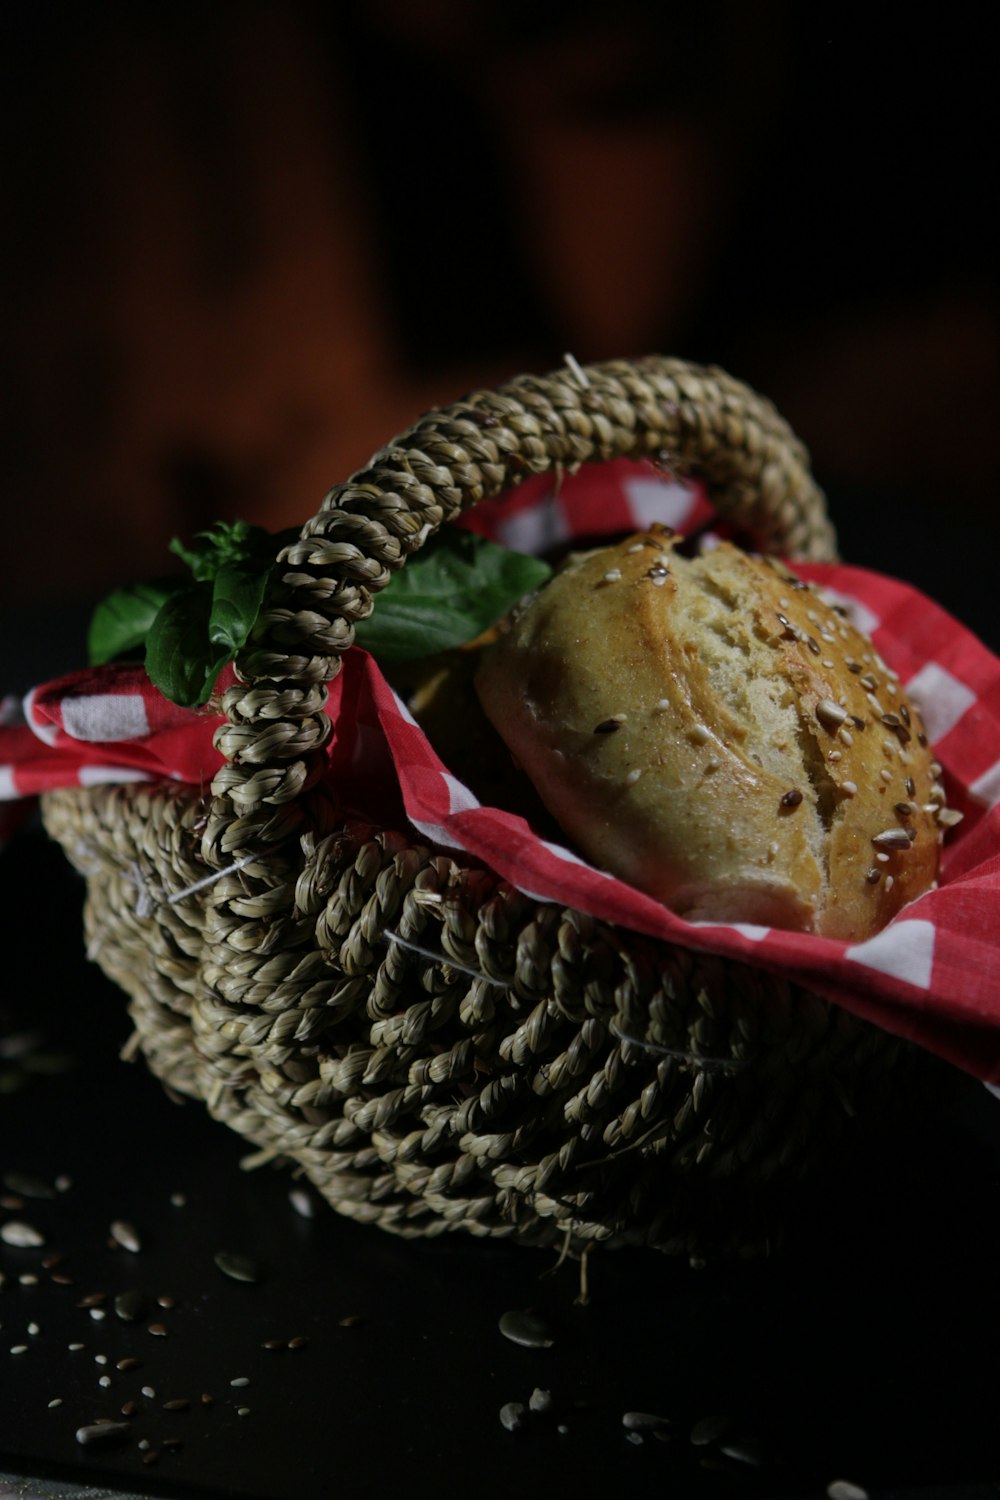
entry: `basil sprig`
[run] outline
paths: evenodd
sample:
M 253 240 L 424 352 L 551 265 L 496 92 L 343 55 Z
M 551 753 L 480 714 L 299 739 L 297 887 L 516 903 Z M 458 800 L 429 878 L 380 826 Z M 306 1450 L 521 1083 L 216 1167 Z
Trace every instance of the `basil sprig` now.
M 190 548 L 174 538 L 170 549 L 187 563 L 194 580 L 174 579 L 117 590 L 96 608 L 88 638 L 91 665 L 99 665 L 136 652 L 145 642 L 145 664 L 149 677 L 169 700 L 190 708 L 206 703 L 221 669 L 245 647 L 264 601 L 278 550 L 299 535 L 294 530 L 276 535 L 238 520 L 200 534 Z M 378 599 L 373 615 L 356 626 L 356 640 L 382 662 L 413 660 L 467 643 L 494 624 L 526 593 L 542 585 L 552 571 L 546 562 L 513 551 L 450 525 L 433 536 L 391 580 Z

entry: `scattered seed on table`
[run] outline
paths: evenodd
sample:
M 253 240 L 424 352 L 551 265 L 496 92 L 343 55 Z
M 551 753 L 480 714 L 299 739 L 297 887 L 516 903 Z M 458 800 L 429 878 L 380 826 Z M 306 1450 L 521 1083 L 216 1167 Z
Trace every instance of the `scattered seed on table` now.
M 295 1350 L 306 1347 L 310 1342 L 308 1337 L 299 1335 L 288 1340 L 287 1346 L 289 1350 Z
M 719 1451 L 726 1456 L 750 1466 L 757 1467 L 761 1466 L 763 1462 L 763 1454 L 758 1444 L 751 1438 L 737 1440 L 733 1440 L 720 1444 Z
M 116 1368 L 118 1371 L 125 1372 L 133 1370 L 141 1366 L 141 1361 L 134 1357 L 128 1356 L 116 1362 Z
M 720 1414 L 710 1414 L 696 1422 L 690 1433 L 690 1442 L 696 1446 L 704 1446 L 715 1442 L 724 1435 L 731 1425 L 731 1420 L 728 1416 Z
M 107 1315 L 106 1310 L 102 1307 L 91 1307 L 89 1310 L 89 1315 L 93 1321 L 103 1321 Z
M 567 1424 L 563 1423 L 558 1425 L 556 1430 L 558 1434 L 564 1436 L 568 1434 L 570 1429 Z
M 164 1294 L 157 1297 L 157 1304 L 162 1308 L 167 1310 L 172 1309 L 176 1306 L 176 1299 L 169 1295 Z
M 259 1281 L 261 1277 L 261 1268 L 255 1261 L 244 1255 L 223 1250 L 216 1253 L 213 1258 L 215 1263 L 219 1270 L 232 1279 L 252 1283 Z
M 41 1264 L 42 1268 L 48 1270 L 52 1270 L 59 1266 L 65 1259 L 65 1254 L 58 1252 L 46 1256 L 42 1259 Z
M 104 1388 L 110 1387 L 111 1383 L 111 1377 L 105 1374 L 99 1378 L 98 1384 Z
M 94 1356 L 95 1363 L 102 1365 L 106 1365 L 108 1362 L 108 1357 L 104 1354 L 98 1354 Z
M 76 1303 L 77 1308 L 86 1309 L 99 1306 L 106 1302 L 108 1293 L 101 1291 L 87 1294 Z
M 634 1445 L 642 1445 L 644 1441 L 642 1433 L 638 1431 L 629 1431 L 627 1434 L 627 1440 Z
M 54 1185 L 58 1193 L 63 1193 L 69 1190 L 72 1186 L 72 1180 L 67 1174 L 59 1174 L 54 1181 Z
M 20 1355 L 27 1351 L 29 1346 L 25 1344 L 11 1346 L 9 1353 L 12 1355 Z
M 67 1347 L 70 1352 L 76 1352 L 84 1349 L 85 1345 L 80 1342 L 72 1342 L 74 1343 L 69 1343 Z
M 145 1311 L 147 1304 L 147 1297 L 140 1289 L 134 1288 L 117 1295 L 114 1300 L 114 1308 L 116 1315 L 120 1320 L 128 1322 L 137 1321 Z
M 241 1417 L 245 1417 L 251 1414 L 251 1409 L 247 1407 L 240 1407 L 237 1411 L 237 1415 Z
M 239 1377 L 231 1380 L 230 1385 L 231 1387 L 238 1388 L 249 1386 L 250 1380 L 246 1377 Z
M 187 1410 L 191 1404 L 187 1398 L 174 1398 L 163 1403 L 163 1409 L 169 1411 L 178 1411 Z
M 143 1386 L 141 1389 L 141 1394 L 148 1399 L 152 1399 L 156 1396 L 156 1392 L 154 1388 L 150 1386 Z
M 338 1326 L 348 1328 L 360 1326 L 367 1321 L 362 1316 L 354 1314 L 346 1316 L 338 1321 Z
M 315 1216 L 315 1206 L 314 1201 L 307 1192 L 301 1189 L 292 1189 L 289 1194 L 290 1203 L 297 1213 L 304 1218 L 311 1219 Z
M 10 1212 L 17 1212 L 23 1210 L 25 1206 L 25 1201 L 23 1198 L 9 1194 L 4 1194 L 0 1199 L 0 1209 Z
M 59 1407 L 63 1404 L 63 1398 L 54 1398 L 48 1402 L 48 1408 L 51 1409 Z
M 868 1493 L 865 1489 L 849 1481 L 843 1480 L 835 1480 L 827 1487 L 826 1494 L 829 1500 L 868 1500 Z
M 209 1393 L 205 1392 L 201 1394 L 200 1400 L 202 1404 L 207 1406 L 208 1405 L 214 1404 L 214 1397 Z
M 499 1320 L 499 1330 L 503 1336 L 513 1342 L 526 1347 L 551 1347 L 554 1342 L 554 1337 L 548 1324 L 536 1313 L 526 1310 L 512 1310 L 504 1313 Z
M 662 1415 L 640 1411 L 626 1411 L 622 1417 L 622 1424 L 626 1429 L 635 1431 L 648 1430 L 661 1430 L 668 1429 L 671 1425 L 670 1420 Z
M 130 1431 L 129 1424 L 110 1421 L 82 1426 L 76 1430 L 75 1438 L 78 1443 L 84 1446 L 95 1444 L 109 1444 L 120 1439 Z
M 508 1402 L 500 1409 L 499 1418 L 502 1425 L 508 1431 L 518 1431 L 523 1425 L 526 1408 L 523 1402 Z
M 159 1460 L 159 1455 L 157 1451 L 152 1449 L 143 1454 L 142 1461 L 144 1465 L 151 1466 L 157 1464 Z
M 179 1192 L 176 1192 L 170 1195 L 170 1202 L 172 1206 L 180 1208 L 186 1206 L 187 1201 L 185 1195 Z
M 127 1417 L 131 1417 L 135 1415 L 139 1409 L 138 1403 L 134 1400 L 129 1400 L 122 1405 L 121 1409 L 121 1414 Z
M 552 1396 L 549 1390 L 535 1388 L 529 1399 L 529 1410 L 537 1413 L 546 1412 L 552 1408 Z
M 152 1336 L 163 1337 L 167 1336 L 168 1332 L 166 1325 L 159 1323 L 153 1323 L 148 1325 L 147 1330 Z
M 74 1279 L 63 1273 L 52 1273 L 50 1280 L 55 1284 L 63 1286 L 71 1286 L 75 1284 Z
M 177 1450 L 183 1447 L 183 1443 L 181 1439 L 176 1437 L 164 1437 L 161 1443 L 162 1448 L 168 1450 Z
M 39 1334 L 41 1330 L 38 1324 L 34 1322 L 32 1322 L 27 1325 L 27 1333 L 34 1336 Z
M 22 1173 L 17 1171 L 11 1171 L 4 1174 L 3 1181 L 6 1188 L 13 1194 L 26 1198 L 43 1199 L 52 1199 L 56 1195 L 53 1187 L 46 1181 L 31 1174 Z
M 139 1440 L 137 1446 L 139 1450 L 144 1452 L 149 1451 L 151 1447 L 151 1443 L 149 1439 L 144 1438 L 144 1439 Z
M 114 1220 L 110 1226 L 110 1234 L 113 1241 L 122 1248 L 133 1253 L 138 1253 L 141 1249 L 141 1241 L 136 1227 L 128 1221 L 122 1220 Z
M 32 1248 L 40 1246 L 45 1243 L 44 1237 L 38 1229 L 23 1221 L 13 1220 L 5 1223 L 0 1227 L 0 1239 L 10 1246 L 21 1248 Z
M 34 1273 L 22 1273 L 18 1278 L 20 1285 L 38 1285 L 39 1278 Z
M 283 1350 L 288 1348 L 288 1340 L 284 1339 L 267 1339 L 260 1346 L 267 1350 Z

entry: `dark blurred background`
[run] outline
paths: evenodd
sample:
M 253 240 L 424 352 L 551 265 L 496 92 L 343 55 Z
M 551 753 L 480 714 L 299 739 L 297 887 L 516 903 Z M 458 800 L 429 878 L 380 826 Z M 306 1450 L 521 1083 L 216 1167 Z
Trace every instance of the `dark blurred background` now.
M 427 407 L 530 368 L 657 350 L 724 365 L 772 397 L 810 447 L 850 560 L 907 574 L 989 635 L 999 537 L 996 239 L 987 229 L 996 181 L 988 9 L 843 8 L 797 3 L 497 0 L 79 4 L 6 3 L 2 17 L 5 203 L 2 594 L 5 622 L 67 614 L 113 584 L 163 571 L 168 538 L 238 514 L 274 528 L 305 520 L 331 485 Z

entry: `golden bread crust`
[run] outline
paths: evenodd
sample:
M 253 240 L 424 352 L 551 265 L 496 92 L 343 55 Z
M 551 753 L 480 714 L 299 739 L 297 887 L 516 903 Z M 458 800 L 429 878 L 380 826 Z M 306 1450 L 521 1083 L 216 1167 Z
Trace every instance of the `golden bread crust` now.
M 870 643 L 836 607 L 772 560 L 748 556 L 726 542 L 692 560 L 681 555 L 670 529 L 655 526 L 608 548 L 576 556 L 521 610 L 478 668 L 475 685 L 485 711 L 561 826 L 588 858 L 691 919 L 756 922 L 858 941 L 872 934 L 935 880 L 940 834 L 934 809 L 944 801 L 918 714 Z

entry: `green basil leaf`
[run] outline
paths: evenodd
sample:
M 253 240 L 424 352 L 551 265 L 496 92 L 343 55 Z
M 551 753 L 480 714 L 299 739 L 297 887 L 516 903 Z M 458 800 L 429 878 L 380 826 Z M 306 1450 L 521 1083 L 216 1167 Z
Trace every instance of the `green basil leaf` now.
M 356 642 L 384 662 L 411 660 L 467 643 L 497 622 L 524 594 L 541 585 L 551 574 L 551 567 L 541 560 L 517 553 L 460 528 L 446 526 L 401 568 L 378 598 L 372 616 L 357 625 Z
M 169 700 L 186 707 L 202 706 L 209 697 L 219 673 L 231 656 L 227 649 L 212 642 L 209 635 L 213 590 L 209 583 L 199 582 L 172 594 L 160 609 L 147 637 L 146 670 L 151 680 Z
M 175 536 L 169 544 L 170 550 L 187 564 L 196 580 L 206 582 L 213 581 L 220 569 L 230 563 L 252 561 L 267 565 L 272 563 L 281 545 L 299 536 L 296 530 L 275 535 L 260 527 L 238 520 L 219 523 L 209 530 L 197 534 L 192 545 L 188 546 Z
M 99 666 L 120 658 L 144 645 L 149 631 L 161 607 L 173 593 L 184 587 L 182 580 L 167 580 L 159 583 L 138 584 L 116 590 L 96 606 L 88 629 L 88 657 L 90 666 Z
M 214 578 L 208 627 L 209 640 L 215 645 L 226 649 L 230 657 L 235 656 L 245 644 L 261 607 L 271 569 L 270 564 L 264 567 L 241 561 L 231 561 L 222 564 Z

